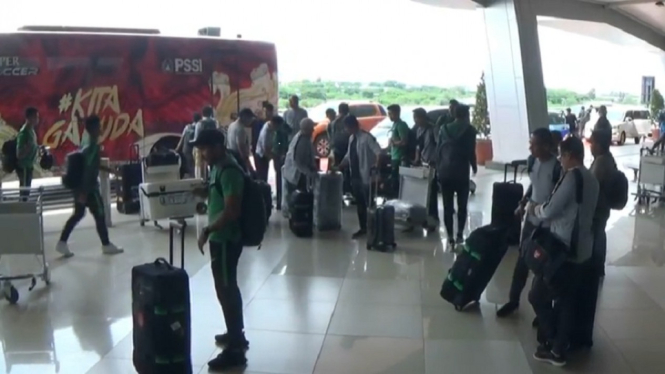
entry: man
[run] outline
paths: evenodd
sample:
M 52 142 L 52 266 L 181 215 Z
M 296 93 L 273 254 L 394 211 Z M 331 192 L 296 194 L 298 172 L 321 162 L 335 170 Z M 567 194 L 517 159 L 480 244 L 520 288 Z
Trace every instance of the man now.
M 459 105 L 460 105 L 458 101 L 454 99 L 453 99 L 449 101 L 449 111 L 440 116 L 439 117 L 436 122 L 435 127 L 437 130 L 441 128 L 441 126 L 446 124 L 451 123 L 455 120 L 455 111 Z
M 344 119 L 349 115 L 350 109 L 348 103 L 340 103 L 338 107 L 338 115 L 330 123 L 327 130 L 331 144 L 331 150 L 336 167 L 340 164 L 347 152 L 349 135 L 344 126 Z
M 401 118 L 401 107 L 394 103 L 387 108 L 389 117 L 392 122 L 390 142 L 391 168 L 391 176 L 392 192 L 394 197 L 398 196 L 399 192 L 399 170 L 400 166 L 407 166 L 408 162 L 407 158 L 408 144 L 410 136 L 410 128 Z
M 98 179 L 100 169 L 112 173 L 111 169 L 100 165 L 100 147 L 98 143 L 100 132 L 101 122 L 99 116 L 93 115 L 85 120 L 85 128 L 88 135 L 88 142 L 80 151 L 84 159 L 84 168 L 82 182 L 79 188 L 74 191 L 74 212 L 66 222 L 61 234 L 60 239 L 56 246 L 56 251 L 66 258 L 74 256 L 68 246 L 67 241 L 73 230 L 84 216 L 87 207 L 94 218 L 98 235 L 101 241 L 103 254 L 112 255 L 124 252 L 124 250 L 110 242 L 108 230 L 105 219 L 104 206 L 100 191 Z
M 593 242 L 592 225 L 598 199 L 599 188 L 597 180 L 584 165 L 584 145 L 578 137 L 568 137 L 560 143 L 560 160 L 565 173 L 555 188 L 550 198 L 543 204 L 529 203 L 526 208 L 527 214 L 531 214 L 550 225 L 549 231 L 570 248 L 572 254 L 561 268 L 563 281 L 554 288 L 543 277 L 535 277 L 529 298 L 538 319 L 538 347 L 533 359 L 557 366 L 566 365 L 565 353 L 568 348 L 575 321 L 576 301 L 579 297 L 577 291 L 583 286 L 580 282 L 585 270 L 584 264 L 591 259 Z
M 251 127 L 255 119 L 255 114 L 250 108 L 244 108 L 239 113 L 238 119 L 231 124 L 228 129 L 227 148 L 236 159 L 245 172 L 253 174 L 254 170 L 250 160 L 251 151 L 249 133 L 251 131 Z
M 467 208 L 470 184 L 470 168 L 475 176 L 477 172 L 477 166 L 475 153 L 476 141 L 476 132 L 469 122 L 469 106 L 459 105 L 455 110 L 455 120 L 451 123 L 442 125 L 439 132 L 439 138 L 437 146 L 437 172 L 440 179 L 444 209 L 444 223 L 448 236 L 448 246 L 462 245 L 464 240 L 463 233 L 467 217 Z M 453 218 L 455 210 L 455 194 L 457 199 L 457 205 L 458 231 L 455 237 L 453 231 Z
M 524 221 L 521 238 L 520 254 L 515 265 L 509 296 L 509 302 L 501 307 L 497 312 L 497 317 L 505 317 L 511 314 L 519 308 L 521 294 L 526 284 L 529 275 L 529 271 L 524 260 L 525 242 L 529 239 L 536 227 L 542 223 L 547 228 L 547 222 L 543 222 L 532 214 L 524 216 L 526 204 L 530 202 L 537 204 L 545 203 L 550 196 L 561 175 L 561 166 L 555 155 L 554 139 L 549 129 L 545 128 L 539 128 L 532 133 L 529 147 L 531 154 L 527 162 L 527 168 L 530 184 L 515 214 L 524 217 Z
M 214 116 L 214 111 L 212 107 L 208 105 L 203 107 L 201 112 L 202 116 L 201 120 L 198 121 L 195 126 L 194 138 L 195 140 L 200 132 L 206 129 L 219 129 L 219 125 Z M 198 150 L 194 149 L 193 152 L 195 160 L 195 177 L 203 179 L 207 179 L 208 175 L 208 171 L 203 160 L 201 158 L 198 152 Z
M 273 148 L 273 139 L 275 135 L 275 129 L 285 123 L 281 116 L 273 116 L 264 126 L 259 135 L 256 148 L 255 163 L 257 175 L 259 179 L 267 182 L 270 165 L 270 161 L 274 159 Z M 277 184 L 282 183 L 278 179 Z
M 209 369 L 217 371 L 223 371 L 246 364 L 245 350 L 250 346 L 244 335 L 243 304 L 237 280 L 237 267 L 243 248 L 242 244 L 239 220 L 242 209 L 242 197 L 244 189 L 245 178 L 240 166 L 235 159 L 226 152 L 224 135 L 218 130 L 202 130 L 192 144 L 199 149 L 205 162 L 210 166 L 210 181 L 207 186 L 195 190 L 195 195 L 208 198 L 208 225 L 202 230 L 198 239 L 198 246 L 201 251 L 208 241 L 213 279 L 216 293 L 222 309 L 227 329 L 226 333 L 214 336 L 216 343 L 224 347 L 220 354 L 208 362 Z
M 338 167 L 343 170 L 347 168 L 349 169 L 354 198 L 356 202 L 357 212 L 360 230 L 352 235 L 352 239 L 357 239 L 363 236 L 367 233 L 367 211 L 371 203 L 369 194 L 371 179 L 371 169 L 377 167 L 381 148 L 374 137 L 370 133 L 360 129 L 360 125 L 356 117 L 352 115 L 348 115 L 344 120 L 344 125 L 346 130 L 350 135 L 348 150 L 344 158 Z
M 416 108 L 413 112 L 417 143 L 416 164 L 425 163 L 434 169 L 436 161 L 436 137 L 434 133 L 434 126 L 430 121 L 424 108 Z M 438 181 L 435 175 L 430 186 L 430 193 L 428 206 L 429 222 L 429 230 L 432 231 L 438 226 L 439 222 L 438 199 Z
M 39 148 L 35 129 L 39 122 L 39 112 L 35 107 L 30 107 L 25 110 L 25 122 L 19 131 L 16 139 L 17 151 L 17 163 L 16 172 L 19 182 L 20 188 L 30 188 L 32 183 L 34 166 L 39 152 Z M 30 194 L 29 190 L 19 192 L 23 200 L 26 200 Z
M 606 106 L 602 105 L 598 108 L 598 111 L 599 117 L 593 129 L 593 131 L 604 131 L 610 134 L 610 137 L 612 134 L 612 127 L 608 119 L 607 118 L 607 110 Z
M 610 208 L 606 200 L 606 194 L 612 187 L 612 179 L 613 173 L 618 169 L 614 158 L 610 151 L 611 141 L 611 135 L 604 131 L 594 131 L 590 138 L 591 150 L 594 160 L 590 168 L 591 173 L 596 177 L 599 185 L 599 196 L 593 223 L 594 241 L 593 249 L 594 259 L 598 262 L 594 264 L 595 270 L 600 277 L 605 275 L 604 267 L 606 258 L 606 235 L 605 228 L 610 215 Z
M 195 113 L 193 117 L 193 123 L 186 125 L 181 136 L 181 138 L 176 148 L 176 152 L 182 154 L 185 173 L 191 178 L 195 178 L 195 161 L 193 153 L 193 148 L 190 142 L 194 140 L 197 122 L 198 123 L 202 118 L 201 114 Z
M 326 117 L 330 123 L 336 119 L 337 115 L 334 109 L 333 108 L 330 108 L 326 109 Z
M 315 124 L 313 120 L 306 118 L 301 121 L 299 126 L 300 130 L 294 137 L 289 145 L 284 165 L 284 173 L 283 178 L 285 178 L 293 188 L 303 189 L 307 187 L 308 179 L 314 178 L 318 174 L 318 170 L 315 159 L 316 153 L 311 141 L 311 137 Z
M 578 118 L 572 113 L 571 108 L 567 108 L 566 111 L 565 119 L 566 123 L 569 127 L 569 129 L 570 133 L 574 135 L 578 135 Z
M 289 104 L 290 108 L 284 113 L 284 119 L 289 127 L 290 129 L 290 133 L 289 140 L 291 140 L 300 129 L 299 127 L 301 122 L 308 117 L 308 112 L 304 109 L 299 106 L 299 97 L 296 95 L 292 95 L 289 100 Z
M 271 149 L 273 157 L 272 160 L 275 173 L 276 185 L 276 209 L 281 211 L 282 195 L 283 194 L 282 187 L 282 169 L 289 146 L 289 138 L 290 130 L 282 117 L 282 123 L 275 123 Z

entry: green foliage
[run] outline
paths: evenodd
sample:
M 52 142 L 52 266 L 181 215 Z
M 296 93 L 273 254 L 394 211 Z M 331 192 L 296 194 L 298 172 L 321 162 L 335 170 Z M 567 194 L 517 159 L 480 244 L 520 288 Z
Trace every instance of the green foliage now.
M 650 110 L 652 118 L 654 119 L 658 118 L 659 113 L 665 108 L 665 101 L 662 95 L 658 89 L 653 89 L 650 105 Z
M 485 136 L 489 135 L 490 129 L 487 122 L 488 116 L 488 106 L 487 99 L 486 86 L 484 76 L 484 72 L 481 77 L 480 81 L 477 87 L 476 94 L 475 98 L 476 98 L 475 106 L 473 110 L 472 124 L 476 129 L 479 133 Z

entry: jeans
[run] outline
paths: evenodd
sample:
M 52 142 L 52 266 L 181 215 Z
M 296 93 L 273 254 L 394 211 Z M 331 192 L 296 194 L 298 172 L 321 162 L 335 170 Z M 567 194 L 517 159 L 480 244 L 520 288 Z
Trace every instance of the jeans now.
M 270 165 L 270 159 L 266 157 L 258 156 L 260 155 L 255 154 L 254 159 L 255 166 L 258 179 L 266 182 L 268 181 L 268 177 Z
M 82 202 L 78 201 L 78 196 L 74 194 L 74 212 L 66 222 L 60 237 L 60 242 L 67 242 L 69 237 L 76 226 L 81 220 L 84 217 L 86 208 L 90 211 L 94 218 L 98 235 L 103 246 L 110 244 L 108 230 L 105 219 L 103 201 L 99 190 L 95 190 L 87 194 L 86 201 Z
M 438 197 L 439 189 L 439 182 L 436 175 L 435 175 L 431 182 L 430 187 L 430 192 L 428 206 L 428 216 L 436 221 L 439 221 Z
M 566 272 L 565 283 L 557 290 L 552 290 L 541 277 L 535 277 L 529 296 L 529 301 L 533 307 L 539 322 L 537 337 L 539 344 L 551 344 L 552 350 L 558 354 L 563 354 L 567 349 L 575 323 L 576 303 L 578 296 L 577 291 L 584 266 L 567 262 L 561 270 Z
M 454 225 L 453 218 L 455 211 L 454 203 L 456 194 L 457 206 L 458 229 L 457 236 L 458 238 L 462 238 L 467 218 L 467 209 L 469 194 L 469 178 L 461 179 L 446 179 L 442 178 L 440 181 L 440 185 L 442 193 L 444 212 L 444 223 L 449 240 L 453 238 L 454 230 Z
M 33 168 L 22 168 L 16 167 L 16 173 L 19 180 L 19 187 L 23 188 L 27 188 L 31 187 L 32 182 L 33 178 Z M 20 196 L 23 200 L 27 200 L 31 192 L 27 190 L 25 191 L 20 191 Z
M 593 225 L 594 240 L 592 256 L 593 267 L 596 274 L 603 276 L 605 273 L 604 269 L 606 261 L 607 247 L 607 243 L 606 228 L 607 220 L 601 220 L 603 219 L 595 221 Z
M 210 241 L 209 245 L 211 257 L 211 266 L 216 294 L 222 309 L 229 337 L 231 341 L 231 345 L 236 344 L 240 344 L 244 339 L 244 329 L 243 306 L 242 298 L 237 280 L 237 269 L 240 256 L 243 248 L 241 242 L 224 242 Z
M 351 185 L 351 181 L 350 168 L 345 168 L 342 170 L 343 182 L 343 194 L 352 194 L 353 190 Z M 342 150 L 335 150 L 333 154 L 334 158 L 334 166 L 339 166 L 339 165 L 347 153 L 346 149 Z
M 370 186 L 364 184 L 359 180 L 353 180 L 352 182 L 353 194 L 356 204 L 358 220 L 359 222 L 360 230 L 364 231 L 367 230 L 367 213 L 370 203 L 371 196 L 369 196 L 369 192 Z
M 527 218 L 524 222 L 521 239 L 520 251 L 513 273 L 509 296 L 509 302 L 518 303 L 520 302 L 521 295 L 529 276 L 529 270 L 524 259 L 524 247 L 525 239 L 528 239 L 536 228 L 536 226 L 530 222 Z

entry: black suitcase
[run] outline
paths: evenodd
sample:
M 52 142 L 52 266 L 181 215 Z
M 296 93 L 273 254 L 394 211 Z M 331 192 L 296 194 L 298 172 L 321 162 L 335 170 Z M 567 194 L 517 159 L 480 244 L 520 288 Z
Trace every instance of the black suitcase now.
M 314 228 L 313 217 L 313 210 L 314 200 L 313 193 L 309 191 L 296 190 L 291 194 L 289 207 L 290 211 L 289 226 L 290 230 L 298 237 L 312 237 Z
M 471 303 L 478 302 L 481 296 L 497 269 L 508 248 L 506 227 L 487 225 L 474 230 L 466 240 L 463 251 L 457 257 L 442 285 L 440 296 L 447 301 L 452 303 L 457 311 L 461 311 Z
M 505 226 L 508 230 L 508 245 L 517 245 L 520 243 L 521 221 L 521 217 L 516 216 L 515 212 L 524 194 L 524 188 L 522 184 L 517 183 L 517 175 L 519 167 L 526 164 L 526 161 L 514 161 L 505 165 L 504 172 L 504 182 L 494 182 L 493 187 L 491 214 L 491 224 L 498 226 Z M 508 168 L 514 167 L 514 177 L 512 181 L 508 181 Z
M 272 190 L 271 186 L 267 182 L 261 181 L 257 181 L 261 190 L 262 190 L 262 194 L 264 199 L 264 203 L 266 208 L 266 220 L 269 220 L 271 216 L 273 208 L 272 194 Z
M 129 163 L 121 166 L 117 183 L 116 200 L 118 211 L 123 214 L 137 214 L 140 210 L 140 206 L 138 188 L 142 181 L 142 174 L 141 165 L 138 163 Z
M 184 267 L 184 226 L 173 222 L 170 228 L 170 263 L 161 257 L 152 263 L 136 266 L 132 270 L 133 349 L 133 361 L 136 371 L 140 374 L 192 374 L 191 349 L 191 322 L 189 277 L 185 269 L 173 267 L 173 242 L 174 231 L 180 229 L 180 240 L 182 247 L 181 263 Z
M 390 249 L 396 248 L 395 235 L 395 210 L 394 206 L 377 206 L 376 202 L 379 189 L 379 177 L 375 183 L 370 183 L 367 220 L 367 250 L 371 250 L 375 249 L 384 252 Z

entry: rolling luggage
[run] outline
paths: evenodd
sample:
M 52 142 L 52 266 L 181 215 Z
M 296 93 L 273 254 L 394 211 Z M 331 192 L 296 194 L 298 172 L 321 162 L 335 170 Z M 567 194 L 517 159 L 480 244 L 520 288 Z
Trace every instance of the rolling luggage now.
M 385 203 L 383 207 L 393 207 L 394 211 L 395 220 L 406 224 L 409 226 L 425 226 L 427 223 L 427 216 L 428 218 L 427 210 L 424 206 L 413 204 L 409 202 L 400 200 L 390 200 Z
M 289 209 L 290 209 L 289 227 L 295 236 L 303 238 L 313 236 L 313 212 L 314 198 L 312 193 L 308 191 L 296 190 L 290 195 Z
M 478 302 L 481 296 L 497 269 L 508 248 L 507 240 L 507 231 L 505 227 L 489 225 L 474 230 L 466 240 L 462 253 L 458 255 L 443 284 L 439 295 L 447 301 L 453 304 L 457 311 L 461 311 L 471 303 Z
M 367 250 L 371 250 L 375 249 L 384 252 L 390 248 L 393 249 L 396 247 L 395 238 L 395 208 L 392 206 L 377 206 L 376 202 L 379 185 L 378 178 L 376 183 L 370 183 L 367 220 Z
M 318 178 L 315 179 L 313 192 L 314 196 L 314 226 L 320 231 L 333 230 L 337 230 L 341 229 L 341 225 L 343 204 L 343 175 L 338 172 L 320 172 Z
M 522 184 L 517 183 L 517 175 L 519 167 L 526 164 L 526 161 L 514 161 L 505 165 L 504 172 L 504 182 L 496 182 L 493 186 L 491 218 L 491 224 L 498 226 L 505 226 L 508 230 L 508 245 L 518 245 L 520 241 L 521 222 L 521 218 L 515 215 L 515 211 L 524 195 L 524 189 Z M 514 177 L 512 181 L 508 181 L 508 168 L 514 167 Z
M 191 349 L 191 322 L 189 277 L 185 269 L 173 267 L 173 254 L 174 232 L 180 227 L 180 240 L 182 247 L 181 266 L 184 266 L 184 227 L 173 222 L 170 228 L 170 263 L 161 257 L 152 263 L 135 266 L 132 270 L 133 349 L 133 361 L 136 371 L 140 374 L 192 374 Z
M 120 166 L 116 182 L 116 204 L 118 212 L 122 214 L 138 214 L 140 211 L 140 205 L 139 186 L 143 181 L 143 177 L 141 167 L 139 160 L 139 150 L 137 145 L 132 145 L 131 150 L 130 162 Z
M 272 213 L 273 207 L 272 194 L 272 190 L 271 186 L 267 182 L 255 180 L 261 190 L 264 200 L 264 204 L 266 208 L 266 222 L 270 219 Z

